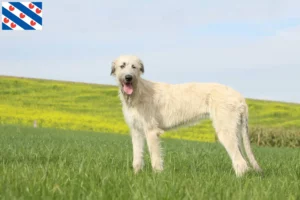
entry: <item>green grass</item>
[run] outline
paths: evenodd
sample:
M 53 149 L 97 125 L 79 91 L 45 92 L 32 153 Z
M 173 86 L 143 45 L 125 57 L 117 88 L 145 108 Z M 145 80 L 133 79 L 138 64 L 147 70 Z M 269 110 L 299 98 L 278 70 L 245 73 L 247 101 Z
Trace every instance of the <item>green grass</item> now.
M 21 125 L 32 126 L 34 120 L 37 120 L 40 127 L 52 127 L 64 129 L 96 131 L 101 132 L 128 134 L 129 130 L 124 121 L 117 89 L 115 86 L 66 82 L 46 80 L 9 77 L 0 76 L 0 124 L 17 124 Z M 247 99 L 250 110 L 250 117 L 249 121 L 251 130 L 258 128 L 263 129 L 266 133 L 278 128 L 284 129 L 282 134 L 286 134 L 284 130 L 295 130 L 299 132 L 300 128 L 300 104 L 254 100 Z M 167 132 L 163 137 L 179 138 L 191 140 L 207 141 L 214 142 L 214 131 L 209 120 L 205 120 L 204 122 L 192 127 L 179 129 L 174 131 Z
M 104 134 L 87 131 L 74 131 L 39 128 L 26 128 L 19 126 L 0 126 L 0 199 L 7 199 L 123 199 L 181 199 L 247 199 L 258 200 L 265 199 L 275 200 L 289 199 L 293 200 L 300 199 L 300 149 L 282 148 L 253 147 L 254 152 L 264 172 L 263 177 L 251 172 L 242 178 L 236 178 L 231 166 L 230 160 L 222 146 L 217 143 L 205 143 L 190 141 L 163 139 L 163 145 L 165 157 L 165 171 L 159 174 L 152 173 L 150 166 L 149 157 L 147 152 L 144 172 L 134 176 L 131 166 L 132 152 L 130 136 L 115 134 Z

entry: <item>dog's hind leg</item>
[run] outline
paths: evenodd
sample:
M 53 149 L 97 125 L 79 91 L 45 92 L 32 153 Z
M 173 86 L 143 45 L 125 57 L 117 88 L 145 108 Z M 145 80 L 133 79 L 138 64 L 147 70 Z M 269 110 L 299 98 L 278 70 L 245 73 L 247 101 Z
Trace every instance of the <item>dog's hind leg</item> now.
M 246 172 L 249 170 L 248 164 L 247 163 L 243 156 L 242 157 L 241 146 L 239 140 L 235 132 L 237 130 L 229 130 L 224 129 L 217 132 L 217 135 L 220 142 L 225 148 L 232 161 L 232 164 L 234 169 L 237 176 L 241 176 Z
M 151 159 L 151 161 L 152 167 L 154 171 L 159 172 L 163 170 L 163 161 L 161 153 L 160 143 L 159 136 L 159 132 L 155 131 L 147 131 L 146 134 L 147 143 Z
M 242 119 L 241 130 L 244 146 L 246 153 L 251 164 L 255 171 L 260 172 L 262 172 L 262 170 L 259 165 L 255 158 L 251 149 L 250 139 L 248 133 L 248 118 L 246 116 L 242 116 Z
M 144 134 L 136 130 L 132 130 L 131 133 L 133 149 L 133 164 L 134 172 L 136 173 L 140 171 L 143 168 L 144 162 L 143 158 L 144 150 L 145 139 Z
M 235 173 L 238 177 L 242 176 L 250 169 L 246 160 L 243 156 L 242 151 L 242 144 L 240 132 L 240 125 L 241 121 L 240 114 L 238 110 L 235 106 L 231 105 L 227 105 L 214 110 L 212 113 L 211 117 L 219 142 L 223 145 L 227 152 L 232 162 L 232 165 L 234 169 Z
M 228 154 L 231 159 L 233 167 L 237 176 L 241 176 L 249 170 L 249 167 L 246 160 L 245 159 L 242 154 L 242 149 L 241 138 L 239 138 L 239 122 L 240 118 L 235 116 L 239 116 L 237 113 L 233 112 L 230 113 L 225 111 L 219 112 L 218 115 L 214 116 L 213 120 L 213 124 L 219 141 L 225 148 Z M 226 120 L 229 119 L 231 120 Z

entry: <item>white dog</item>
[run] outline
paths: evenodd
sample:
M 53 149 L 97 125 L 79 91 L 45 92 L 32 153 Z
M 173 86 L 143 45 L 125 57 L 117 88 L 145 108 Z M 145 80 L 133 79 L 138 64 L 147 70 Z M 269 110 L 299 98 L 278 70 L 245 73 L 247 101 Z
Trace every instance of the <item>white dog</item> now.
M 119 87 L 119 94 L 122 104 L 123 111 L 126 122 L 130 128 L 133 147 L 133 166 L 135 173 L 141 170 L 144 164 L 143 157 L 144 141 L 147 140 L 148 147 L 150 154 L 152 167 L 154 171 L 163 171 L 163 161 L 160 148 L 159 135 L 165 131 L 177 127 L 194 124 L 204 118 L 210 117 L 219 140 L 226 150 L 232 161 L 233 167 L 237 176 L 241 176 L 250 169 L 241 152 L 242 140 L 245 148 L 246 153 L 253 168 L 257 171 L 261 170 L 252 152 L 248 135 L 248 108 L 244 98 L 236 91 L 226 86 L 215 83 L 198 83 L 170 84 L 153 82 L 145 80 L 140 77 L 144 72 L 144 65 L 140 59 L 135 56 L 125 55 L 117 58 L 112 64 L 111 75 L 115 76 Z

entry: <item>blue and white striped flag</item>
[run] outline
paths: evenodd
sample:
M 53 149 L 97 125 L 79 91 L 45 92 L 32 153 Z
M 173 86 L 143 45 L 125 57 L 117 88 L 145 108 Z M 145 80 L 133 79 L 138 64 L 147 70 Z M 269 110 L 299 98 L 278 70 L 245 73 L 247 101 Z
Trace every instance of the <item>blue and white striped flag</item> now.
M 2 30 L 42 30 L 42 2 L 2 2 Z

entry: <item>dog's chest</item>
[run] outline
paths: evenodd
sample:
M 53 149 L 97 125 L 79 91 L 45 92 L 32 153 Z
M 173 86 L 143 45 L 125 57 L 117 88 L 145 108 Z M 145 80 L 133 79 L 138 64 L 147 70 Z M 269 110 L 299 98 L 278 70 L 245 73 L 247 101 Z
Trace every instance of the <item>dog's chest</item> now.
M 132 128 L 139 130 L 143 130 L 143 117 L 138 111 L 138 109 L 134 108 L 129 108 L 125 106 L 123 108 L 123 112 L 125 120 L 129 127 Z

